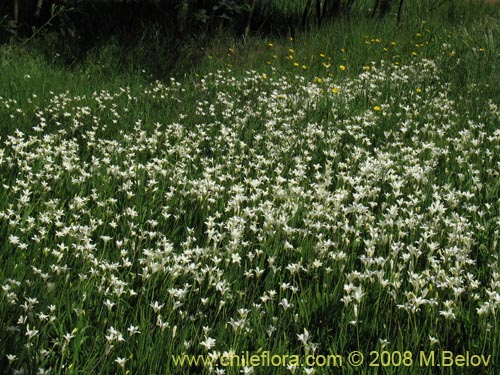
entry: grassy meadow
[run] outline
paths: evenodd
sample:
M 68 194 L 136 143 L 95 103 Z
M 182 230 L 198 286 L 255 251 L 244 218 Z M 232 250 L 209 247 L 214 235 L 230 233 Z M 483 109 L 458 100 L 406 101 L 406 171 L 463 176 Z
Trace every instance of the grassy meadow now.
M 36 42 L 0 45 L 0 374 L 499 374 L 500 363 L 500 6 L 466 1 L 454 7 L 444 5 L 431 12 L 409 4 L 400 26 L 392 15 L 385 21 L 350 18 L 284 36 L 252 35 L 245 41 L 222 32 L 209 39 L 187 41 L 167 72 L 157 68 L 169 51 L 158 50 L 157 60 L 148 62 L 147 40 L 124 47 L 112 38 L 69 67 L 59 54 L 37 48 Z M 248 358 L 227 366 L 231 354 Z M 247 354 L 261 359 L 250 364 Z

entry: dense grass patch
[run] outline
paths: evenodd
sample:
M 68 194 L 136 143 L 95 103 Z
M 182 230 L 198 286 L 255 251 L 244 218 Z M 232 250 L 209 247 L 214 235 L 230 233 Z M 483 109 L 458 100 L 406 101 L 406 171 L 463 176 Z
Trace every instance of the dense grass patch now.
M 185 45 L 186 56 L 174 63 L 175 73 L 148 68 L 124 57 L 115 40 L 89 54 L 87 60 L 70 67 L 38 56 L 35 47 L 1 46 L 0 55 L 0 281 L 0 353 L 3 358 L 0 373 L 182 374 L 187 373 L 327 374 L 341 369 L 303 363 L 307 355 L 342 355 L 342 373 L 430 374 L 439 372 L 442 351 L 483 356 L 476 373 L 497 374 L 498 365 L 500 282 L 498 237 L 500 229 L 500 120 L 498 7 L 487 17 L 441 13 L 425 19 L 407 17 L 404 24 L 344 20 L 289 37 L 252 37 L 244 42 L 226 34 Z M 282 360 L 279 367 L 224 366 L 224 357 L 245 352 L 301 356 L 298 364 Z M 201 355 L 213 365 L 180 366 L 172 355 Z M 357 350 L 366 356 L 362 367 L 350 367 L 347 354 Z M 370 351 L 397 353 L 386 367 Z M 132 55 L 147 47 L 138 43 Z M 436 367 L 429 365 L 434 350 Z M 455 363 L 449 370 L 461 374 Z

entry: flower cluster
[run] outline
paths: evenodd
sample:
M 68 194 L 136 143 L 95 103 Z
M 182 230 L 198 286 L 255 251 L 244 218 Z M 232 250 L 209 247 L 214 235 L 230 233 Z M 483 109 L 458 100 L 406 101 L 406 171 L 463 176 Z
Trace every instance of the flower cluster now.
M 259 348 L 311 352 L 346 349 L 359 344 L 359 335 L 366 335 L 366 345 L 389 347 L 400 338 L 401 329 L 409 330 L 406 345 L 453 345 L 453 333 L 465 323 L 485 337 L 497 330 L 500 299 L 500 274 L 498 270 L 500 139 L 498 107 L 492 100 L 489 111 L 480 118 L 467 117 L 449 97 L 449 84 L 441 81 L 438 63 L 418 58 L 409 66 L 375 61 L 357 77 L 335 81 L 329 77 L 310 82 L 302 76 L 272 68 L 265 74 L 254 70 L 239 75 L 225 69 L 197 78 L 190 86 L 175 80 L 155 83 L 137 92 L 125 87 L 115 92 L 97 92 L 89 97 L 55 94 L 45 108 L 33 108 L 33 114 L 15 112 L 16 103 L 1 98 L 0 106 L 36 122 L 30 131 L 16 131 L 0 141 L 0 225 L 3 269 L 1 346 L 8 339 L 7 358 L 17 373 L 78 366 L 85 372 L 106 362 L 110 368 L 154 372 L 169 366 L 151 353 L 207 353 L 216 359 L 223 353 Z M 165 114 L 169 121 L 149 122 L 147 113 L 130 113 L 129 106 L 141 107 L 145 103 Z

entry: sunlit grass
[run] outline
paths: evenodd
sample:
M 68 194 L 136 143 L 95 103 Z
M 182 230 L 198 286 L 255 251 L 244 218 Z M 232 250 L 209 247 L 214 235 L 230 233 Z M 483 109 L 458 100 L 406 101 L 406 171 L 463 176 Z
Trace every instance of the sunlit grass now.
M 500 285 L 498 233 L 500 229 L 500 110 L 497 23 L 486 18 L 470 24 L 448 24 L 440 28 L 431 20 L 397 28 L 370 23 L 341 22 L 291 37 L 239 40 L 226 36 L 202 49 L 203 60 L 173 77 L 153 77 L 146 67 L 114 72 L 105 53 L 102 67 L 89 61 L 68 71 L 11 47 L 2 47 L 0 85 L 0 263 L 0 319 L 0 352 L 11 373 L 183 374 L 188 373 L 312 373 L 311 368 L 230 368 L 216 363 L 212 369 L 175 367 L 172 354 L 212 355 L 217 360 L 223 353 L 269 351 L 274 354 L 342 354 L 358 349 L 369 358 L 370 351 L 410 352 L 415 365 L 385 368 L 383 373 L 411 374 L 434 373 L 436 368 L 417 366 L 418 352 L 445 351 L 491 356 L 491 365 L 479 367 L 482 374 L 495 374 L 498 357 Z M 368 361 L 359 369 L 343 366 L 344 373 L 381 373 L 368 367 Z M 341 370 L 316 367 L 317 375 Z

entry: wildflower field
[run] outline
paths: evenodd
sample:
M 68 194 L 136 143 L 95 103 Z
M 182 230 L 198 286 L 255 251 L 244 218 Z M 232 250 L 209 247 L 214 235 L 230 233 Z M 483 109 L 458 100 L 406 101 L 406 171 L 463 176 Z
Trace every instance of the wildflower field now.
M 485 20 L 441 28 L 423 20 L 409 26 L 407 32 L 367 29 L 329 39 L 313 31 L 297 36 L 206 47 L 201 68 L 174 78 L 112 81 L 89 69 L 63 74 L 53 67 L 41 72 L 39 61 L 22 58 L 7 46 L 0 47 L 0 184 L 0 373 L 14 374 L 497 374 L 500 370 L 500 88 L 500 20 L 492 14 Z

